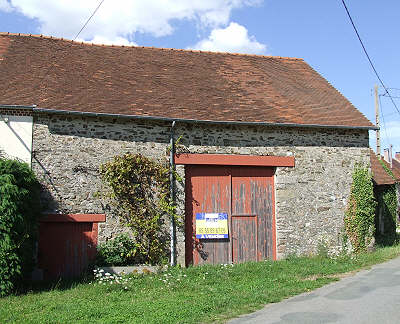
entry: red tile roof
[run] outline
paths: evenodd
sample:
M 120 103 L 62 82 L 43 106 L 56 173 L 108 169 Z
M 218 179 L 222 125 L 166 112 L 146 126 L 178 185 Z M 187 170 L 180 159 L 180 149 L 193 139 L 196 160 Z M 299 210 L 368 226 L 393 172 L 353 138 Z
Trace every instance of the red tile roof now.
M 394 158 L 393 160 L 392 158 L 392 167 L 395 173 L 397 173 L 400 179 L 400 161 Z
M 374 182 L 378 185 L 393 184 L 399 182 L 400 182 L 400 170 L 394 169 L 396 168 L 391 169 L 388 163 L 382 158 L 380 159 L 382 163 L 384 163 L 387 167 L 388 168 L 392 170 L 393 173 L 395 178 L 392 177 L 384 168 L 380 162 L 378 157 L 376 155 L 371 149 L 370 151 L 370 155 L 371 169 L 373 176 L 373 178 Z
M 36 105 L 40 108 L 84 112 L 148 116 L 178 119 L 289 124 L 364 127 L 373 127 L 370 121 L 320 75 L 301 59 L 263 56 L 137 47 L 93 45 L 48 37 L 0 33 L 0 105 Z

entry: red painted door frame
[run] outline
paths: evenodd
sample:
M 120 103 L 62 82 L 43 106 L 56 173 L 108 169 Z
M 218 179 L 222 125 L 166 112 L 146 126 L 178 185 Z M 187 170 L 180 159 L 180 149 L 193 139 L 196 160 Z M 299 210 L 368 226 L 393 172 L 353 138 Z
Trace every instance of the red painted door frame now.
M 185 169 L 186 181 L 185 227 L 186 231 L 185 249 L 186 253 L 186 265 L 192 264 L 197 265 L 205 263 L 220 264 L 220 263 L 241 262 L 245 260 L 263 260 L 269 258 L 276 259 L 275 219 L 273 183 L 274 170 L 270 167 L 226 166 L 190 165 Z M 202 212 L 209 213 L 227 212 L 228 216 L 229 234 L 229 239 L 195 239 L 195 215 Z M 244 237 L 245 233 L 254 239 L 253 243 L 248 242 Z M 243 245 L 233 244 L 234 239 L 242 241 Z M 258 218 L 252 223 L 248 222 L 251 217 Z M 242 222 L 243 228 L 238 228 L 238 221 Z M 235 250 L 235 246 L 241 249 L 239 251 Z M 246 249 L 247 245 L 252 251 Z M 254 256 L 253 251 L 257 251 Z
M 219 165 L 242 166 L 259 166 L 282 167 L 295 167 L 295 158 L 292 156 L 264 156 L 242 155 L 209 154 L 191 154 L 185 153 L 183 154 L 176 154 L 174 158 L 175 158 L 175 164 L 180 165 Z
M 238 155 L 206 154 L 180 154 L 175 156 L 175 163 L 178 165 L 215 165 L 236 166 L 285 167 L 295 167 L 295 159 L 291 156 L 260 156 Z M 274 185 L 273 176 L 272 179 L 272 215 L 272 239 L 273 259 L 276 260 L 276 231 L 275 208 Z M 193 262 L 193 252 L 190 256 L 188 252 L 193 249 L 192 242 L 186 239 L 185 241 L 186 247 L 186 264 L 188 265 Z M 192 222 L 185 221 L 186 237 L 194 237 Z M 193 213 L 188 214 L 192 209 L 188 202 L 190 198 L 186 200 L 185 210 L 186 208 L 186 220 L 193 217 Z M 191 195 L 192 188 L 189 188 L 188 181 L 186 181 L 186 195 Z M 229 223 L 230 233 L 232 230 L 232 215 L 228 216 L 231 220 Z M 258 252 L 257 253 L 257 259 L 259 259 Z

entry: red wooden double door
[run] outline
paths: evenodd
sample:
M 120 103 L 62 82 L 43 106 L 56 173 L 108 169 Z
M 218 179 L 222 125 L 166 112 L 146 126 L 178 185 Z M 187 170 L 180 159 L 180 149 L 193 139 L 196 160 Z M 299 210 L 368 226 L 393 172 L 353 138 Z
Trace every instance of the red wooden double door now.
M 187 265 L 193 264 L 195 265 L 207 263 L 213 264 L 234 263 L 254 260 L 275 259 L 275 230 L 274 207 L 274 191 L 273 184 L 274 168 L 270 167 L 235 166 L 187 165 L 186 170 L 186 261 Z M 196 213 L 227 213 L 229 234 L 227 239 L 196 239 Z

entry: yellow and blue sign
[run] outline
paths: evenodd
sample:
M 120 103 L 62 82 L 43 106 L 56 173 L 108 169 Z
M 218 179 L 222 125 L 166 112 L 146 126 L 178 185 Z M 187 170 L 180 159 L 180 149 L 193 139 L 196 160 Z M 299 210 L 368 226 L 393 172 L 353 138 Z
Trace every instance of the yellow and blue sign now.
M 196 238 L 201 239 L 211 239 L 228 238 L 228 217 L 227 213 L 196 213 Z

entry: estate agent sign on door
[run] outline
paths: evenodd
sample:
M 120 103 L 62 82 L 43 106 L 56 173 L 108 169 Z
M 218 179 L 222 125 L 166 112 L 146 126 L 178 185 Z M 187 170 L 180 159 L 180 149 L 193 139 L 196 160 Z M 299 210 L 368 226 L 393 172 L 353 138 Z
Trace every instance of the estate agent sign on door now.
M 227 213 L 196 213 L 196 238 L 201 239 L 213 239 L 228 238 L 228 217 Z

